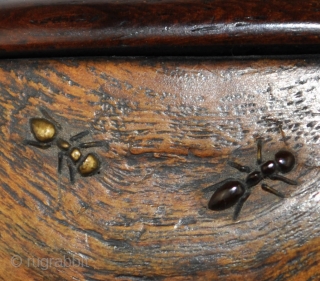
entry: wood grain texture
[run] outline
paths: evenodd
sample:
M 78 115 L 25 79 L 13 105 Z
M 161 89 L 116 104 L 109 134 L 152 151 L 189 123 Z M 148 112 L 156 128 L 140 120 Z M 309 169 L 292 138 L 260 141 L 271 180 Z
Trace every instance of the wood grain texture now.
M 212 58 L 110 59 L 0 60 L 1 163 L 0 168 L 1 195 L 0 216 L 2 224 L 0 247 L 0 280 L 245 280 L 319 280 L 320 243 L 319 142 L 320 57 L 310 57 L 302 59 L 251 59 L 237 58 L 226 60 Z M 272 159 L 275 152 L 285 147 L 276 121 L 281 122 L 290 148 L 297 157 L 297 167 L 287 176 L 299 182 L 298 186 L 289 186 L 285 183 L 265 181 L 286 195 L 284 201 L 265 192 L 258 186 L 245 204 L 237 222 L 232 221 L 232 209 L 219 212 L 210 211 L 206 207 L 210 194 L 201 192 L 205 188 L 230 176 L 244 178 L 244 175 L 227 166 L 227 161 L 235 159 L 254 168 L 256 153 L 256 137 L 263 137 L 263 159 Z M 24 139 L 32 139 L 29 123 L 31 117 L 43 117 L 39 108 L 44 108 L 63 126 L 58 135 L 65 138 L 87 129 L 91 132 L 84 140 L 108 140 L 110 148 L 90 148 L 85 151 L 94 152 L 103 160 L 100 174 L 84 178 L 77 174 L 74 185 L 70 184 L 65 162 L 62 175 L 57 174 L 58 148 L 54 147 L 44 150 L 23 144 Z M 58 264 L 62 259 L 78 259 L 83 266 Z M 11 260 L 13 256 L 21 257 L 21 265 L 16 267 L 19 260 Z
M 0 3 L 0 56 L 5 58 L 12 57 L 48 56 L 105 55 L 203 55 L 302 54 L 318 53 L 320 42 L 320 3 L 316 0 L 287 0 L 283 1 L 271 0 L 249 0 L 240 2 L 235 0 L 219 0 L 213 1 L 199 0 L 129 1 L 92 0 L 78 1 L 62 0 L 58 1 L 30 0 L 13 0 Z

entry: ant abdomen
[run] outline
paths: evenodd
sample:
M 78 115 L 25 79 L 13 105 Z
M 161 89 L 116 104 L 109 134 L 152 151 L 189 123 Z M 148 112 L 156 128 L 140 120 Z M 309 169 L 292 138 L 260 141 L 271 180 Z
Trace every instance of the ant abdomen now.
M 231 181 L 229 181 L 224 184 L 214 192 L 208 204 L 208 208 L 212 210 L 218 211 L 227 209 L 231 207 L 237 203 L 244 193 L 245 192 L 245 188 L 243 184 L 239 181 L 235 180 Z
M 95 174 L 100 168 L 100 161 L 98 157 L 95 153 L 89 153 L 80 164 L 78 167 L 78 170 L 81 175 L 85 177 L 88 176 Z

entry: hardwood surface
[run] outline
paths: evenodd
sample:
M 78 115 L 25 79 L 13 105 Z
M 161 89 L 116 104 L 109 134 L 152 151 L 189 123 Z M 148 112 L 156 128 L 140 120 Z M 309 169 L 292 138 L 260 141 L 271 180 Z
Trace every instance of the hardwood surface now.
M 149 0 L 145 1 L 137 0 L 123 0 L 119 1 L 109 0 L 58 0 L 11 0 L 0 2 L 0 56 L 4 58 L 13 57 L 47 56 L 106 55 L 226 55 L 247 55 L 302 54 L 319 53 L 320 41 L 320 2 L 316 0 L 267 0 L 248 0 L 244 1 L 232 0 L 217 0 L 213 1 L 201 0 Z
M 320 56 L 282 59 L 243 58 L 224 59 L 212 58 L 103 58 L 0 60 L 1 164 L 1 200 L 0 215 L 2 223 L 0 246 L 0 280 L 255 280 L 319 280 L 320 242 L 319 172 Z M 204 193 L 202 189 L 231 176 L 243 179 L 245 175 L 228 166 L 226 162 L 232 159 L 255 168 L 257 136 L 263 138 L 263 159 L 272 159 L 275 152 L 284 147 L 294 152 L 298 165 L 286 176 L 299 182 L 298 186 L 290 186 L 284 183 L 267 180 L 265 182 L 287 195 L 283 200 L 263 191 L 258 184 L 243 207 L 238 221 L 232 221 L 233 209 L 217 212 L 209 211 L 206 206 L 211 193 Z M 57 173 L 58 147 L 43 149 L 23 144 L 26 139 L 33 139 L 29 124 L 31 117 L 42 117 L 41 108 L 46 110 L 61 126 L 58 136 L 66 139 L 80 131 L 91 130 L 83 141 L 108 140 L 109 147 L 89 148 L 82 151 L 98 153 L 102 163 L 101 173 L 90 177 L 76 175 L 75 184 L 70 183 L 66 161 L 61 175 Z M 60 264 L 63 259 L 77 260 L 80 264 Z M 279 130 L 280 123 L 286 136 L 286 145 Z

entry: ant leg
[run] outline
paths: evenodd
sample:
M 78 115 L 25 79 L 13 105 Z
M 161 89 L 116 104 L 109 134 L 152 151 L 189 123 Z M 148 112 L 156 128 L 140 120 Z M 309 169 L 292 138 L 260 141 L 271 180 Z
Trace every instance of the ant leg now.
M 58 173 L 61 174 L 62 168 L 63 154 L 63 152 L 59 152 L 58 155 Z
M 285 195 L 282 193 L 269 186 L 266 184 L 262 184 L 261 186 L 263 190 L 273 194 L 281 198 L 285 198 Z
M 31 140 L 24 140 L 23 144 L 24 142 L 24 144 L 33 146 L 38 148 L 45 149 L 46 149 L 52 146 L 52 143 L 41 143 Z
M 208 187 L 202 190 L 202 192 L 206 193 L 207 192 L 215 191 L 216 190 L 221 186 L 227 182 L 232 181 L 239 181 L 233 178 L 229 178 L 227 179 L 226 179 L 222 181 Z
M 296 181 L 292 180 L 289 179 L 280 175 L 269 175 L 271 176 L 267 176 L 272 180 L 279 180 L 284 182 L 290 185 L 297 185 L 298 183 Z
M 238 217 L 243 206 L 243 205 L 250 195 L 251 193 L 251 191 L 247 189 L 240 199 L 239 200 L 236 206 L 235 207 L 234 213 L 233 216 L 233 220 L 236 221 Z
M 234 168 L 241 172 L 250 173 L 250 167 L 241 165 L 241 164 L 235 162 L 229 161 L 228 160 L 228 165 L 229 165 Z
M 257 164 L 259 164 L 259 166 L 262 162 L 262 140 L 263 139 L 259 138 L 257 140 Z
M 107 141 L 103 140 L 101 141 L 95 141 L 83 143 L 79 144 L 79 147 L 82 148 L 100 147 L 105 147 L 109 148 L 109 145 Z
M 67 165 L 69 170 L 70 180 L 70 181 L 73 185 L 75 181 L 75 172 L 72 165 L 71 160 L 70 162 L 69 158 L 67 158 Z
M 72 141 L 75 141 L 80 139 L 84 137 L 90 133 L 89 130 L 87 130 L 82 132 L 81 132 L 69 138 L 71 139 L 68 140 Z

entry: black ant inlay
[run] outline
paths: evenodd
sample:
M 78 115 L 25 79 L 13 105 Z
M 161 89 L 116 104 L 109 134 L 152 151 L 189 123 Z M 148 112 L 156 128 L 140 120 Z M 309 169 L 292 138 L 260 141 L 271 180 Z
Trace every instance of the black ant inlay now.
M 58 130 L 62 129 L 59 123 L 54 120 L 44 109 L 41 109 L 41 113 L 48 119 L 42 118 L 30 118 L 30 129 L 35 139 L 36 140 L 24 140 L 25 144 L 44 149 L 50 148 L 55 143 L 60 150 L 58 153 L 58 172 L 60 175 L 62 171 L 63 159 L 66 158 L 67 166 L 69 170 L 70 182 L 74 184 L 75 176 L 75 168 L 80 175 L 84 177 L 93 175 L 99 172 L 101 165 L 101 161 L 96 153 L 89 153 L 84 156 L 79 148 L 104 147 L 108 147 L 108 143 L 105 141 L 99 141 L 85 142 L 74 146 L 71 143 L 78 141 L 89 134 L 89 131 L 84 131 L 70 137 L 68 142 L 61 138 L 57 138 Z
M 237 220 L 243 205 L 250 195 L 252 188 L 266 178 L 273 180 L 278 180 L 286 183 L 290 185 L 297 185 L 296 181 L 287 178 L 279 174 L 280 173 L 285 174 L 290 172 L 295 166 L 295 156 L 289 151 L 285 150 L 281 150 L 276 153 L 273 160 L 269 160 L 263 163 L 262 162 L 262 154 L 261 152 L 262 148 L 261 139 L 258 139 L 257 146 L 257 162 L 260 166 L 260 171 L 255 171 L 251 172 L 249 167 L 233 162 L 229 162 L 228 164 L 241 172 L 249 173 L 244 181 L 233 178 L 229 178 L 206 188 L 202 191 L 206 192 L 215 191 L 209 200 L 208 207 L 210 210 L 219 211 L 227 209 L 235 205 L 235 208 L 233 216 L 233 220 Z M 264 183 L 261 186 L 263 190 L 271 193 L 281 198 L 285 198 L 285 195 Z

